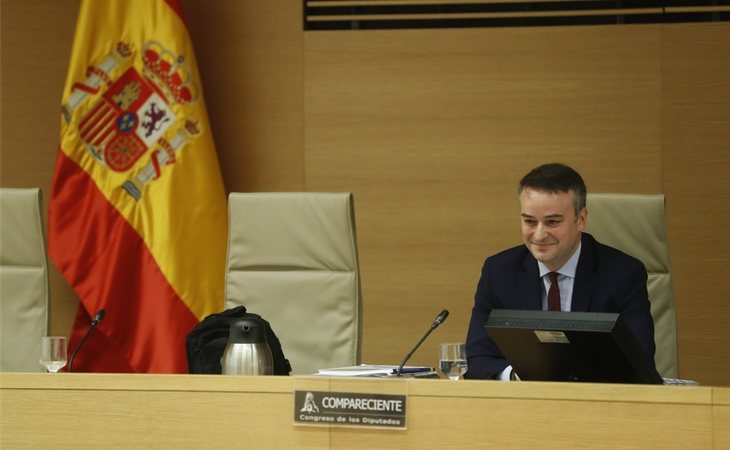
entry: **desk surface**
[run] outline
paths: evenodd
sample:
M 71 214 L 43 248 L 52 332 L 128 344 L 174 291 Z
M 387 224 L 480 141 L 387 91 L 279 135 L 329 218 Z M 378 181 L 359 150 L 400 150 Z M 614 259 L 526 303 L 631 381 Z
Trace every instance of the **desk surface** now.
M 313 377 L 246 377 L 201 375 L 37 374 L 1 373 L 0 378 L 1 442 L 3 448 L 243 448 L 382 449 L 463 449 L 491 447 L 539 448 L 730 448 L 730 388 L 706 387 L 524 382 L 508 383 L 495 381 Z M 297 425 L 293 424 L 294 390 L 400 394 L 408 395 L 408 430 L 394 430 Z

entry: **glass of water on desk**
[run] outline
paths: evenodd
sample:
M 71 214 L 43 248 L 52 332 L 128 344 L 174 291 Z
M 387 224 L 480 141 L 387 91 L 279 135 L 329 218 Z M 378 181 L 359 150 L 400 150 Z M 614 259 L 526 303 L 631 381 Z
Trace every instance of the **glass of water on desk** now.
M 439 371 L 445 376 L 452 380 L 459 380 L 467 370 L 467 363 L 464 343 L 442 343 L 440 346 Z
M 39 360 L 39 363 L 46 368 L 48 372 L 55 373 L 65 366 L 67 362 L 67 353 L 66 338 L 62 336 L 44 336 L 41 341 L 41 348 Z

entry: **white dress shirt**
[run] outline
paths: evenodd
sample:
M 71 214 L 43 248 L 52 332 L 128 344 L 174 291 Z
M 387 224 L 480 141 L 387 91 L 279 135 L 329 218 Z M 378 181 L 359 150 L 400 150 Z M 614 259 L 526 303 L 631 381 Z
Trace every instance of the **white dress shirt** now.
M 558 285 L 560 293 L 560 297 L 561 311 L 571 311 L 572 301 L 572 296 L 575 277 L 578 261 L 581 251 L 582 244 L 579 242 L 578 248 L 565 264 L 561 268 L 557 270 L 558 276 Z M 543 282 L 542 297 L 542 310 L 548 310 L 548 302 L 547 297 L 551 282 L 548 275 L 551 271 L 544 263 L 538 261 L 539 272 Z

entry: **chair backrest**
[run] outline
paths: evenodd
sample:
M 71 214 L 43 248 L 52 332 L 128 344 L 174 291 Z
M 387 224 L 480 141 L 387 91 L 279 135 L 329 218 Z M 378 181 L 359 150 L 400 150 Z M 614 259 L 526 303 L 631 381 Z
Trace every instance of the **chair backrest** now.
M 229 197 L 229 229 L 226 283 L 226 308 L 244 305 L 249 312 L 258 314 L 268 321 L 279 338 L 285 355 L 291 363 L 293 374 L 311 374 L 322 368 L 359 364 L 361 356 L 361 292 L 352 193 L 231 193 Z
M 644 263 L 648 273 L 647 287 L 651 304 L 651 312 L 654 320 L 656 349 L 655 360 L 658 372 L 664 377 L 675 378 L 678 374 L 676 312 L 665 217 L 665 200 L 663 195 L 615 194 L 588 194 L 587 203 L 588 213 L 587 232 L 592 234 L 598 241 L 623 251 L 637 258 Z
M 0 188 L 0 371 L 40 372 L 44 369 L 38 363 L 41 338 L 47 334 L 49 326 L 49 287 L 44 232 L 41 213 L 41 194 L 39 189 Z

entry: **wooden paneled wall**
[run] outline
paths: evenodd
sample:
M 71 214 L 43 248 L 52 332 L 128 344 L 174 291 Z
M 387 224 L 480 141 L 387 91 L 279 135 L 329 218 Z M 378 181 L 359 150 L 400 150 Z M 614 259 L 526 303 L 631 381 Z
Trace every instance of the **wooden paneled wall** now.
M 662 189 L 667 194 L 669 235 L 676 289 L 679 338 L 680 373 L 719 384 L 730 384 L 730 335 L 726 331 L 730 310 L 730 241 L 724 237 L 724 230 L 730 229 L 730 174 L 730 23 L 710 25 L 672 25 L 664 28 L 662 51 Z
M 527 170 L 546 161 L 565 161 L 582 172 L 592 192 L 665 192 L 678 304 L 680 375 L 708 384 L 730 385 L 730 337 L 725 333 L 730 287 L 730 245 L 722 233 L 729 223 L 727 172 L 730 162 L 730 24 L 647 25 L 302 32 L 301 2 L 278 0 L 266 2 L 215 0 L 185 3 L 227 191 L 353 191 L 355 198 L 364 298 L 364 360 L 376 363 L 398 363 L 443 307 L 452 314 L 413 357 L 413 363 L 434 364 L 437 342 L 464 340 L 475 287 L 483 259 L 492 252 L 520 243 L 515 183 Z M 40 186 L 48 198 L 58 138 L 58 109 L 78 3 L 46 0 L 2 1 L 2 186 Z M 71 291 L 56 274 L 52 279 L 54 333 L 68 333 L 77 302 Z

